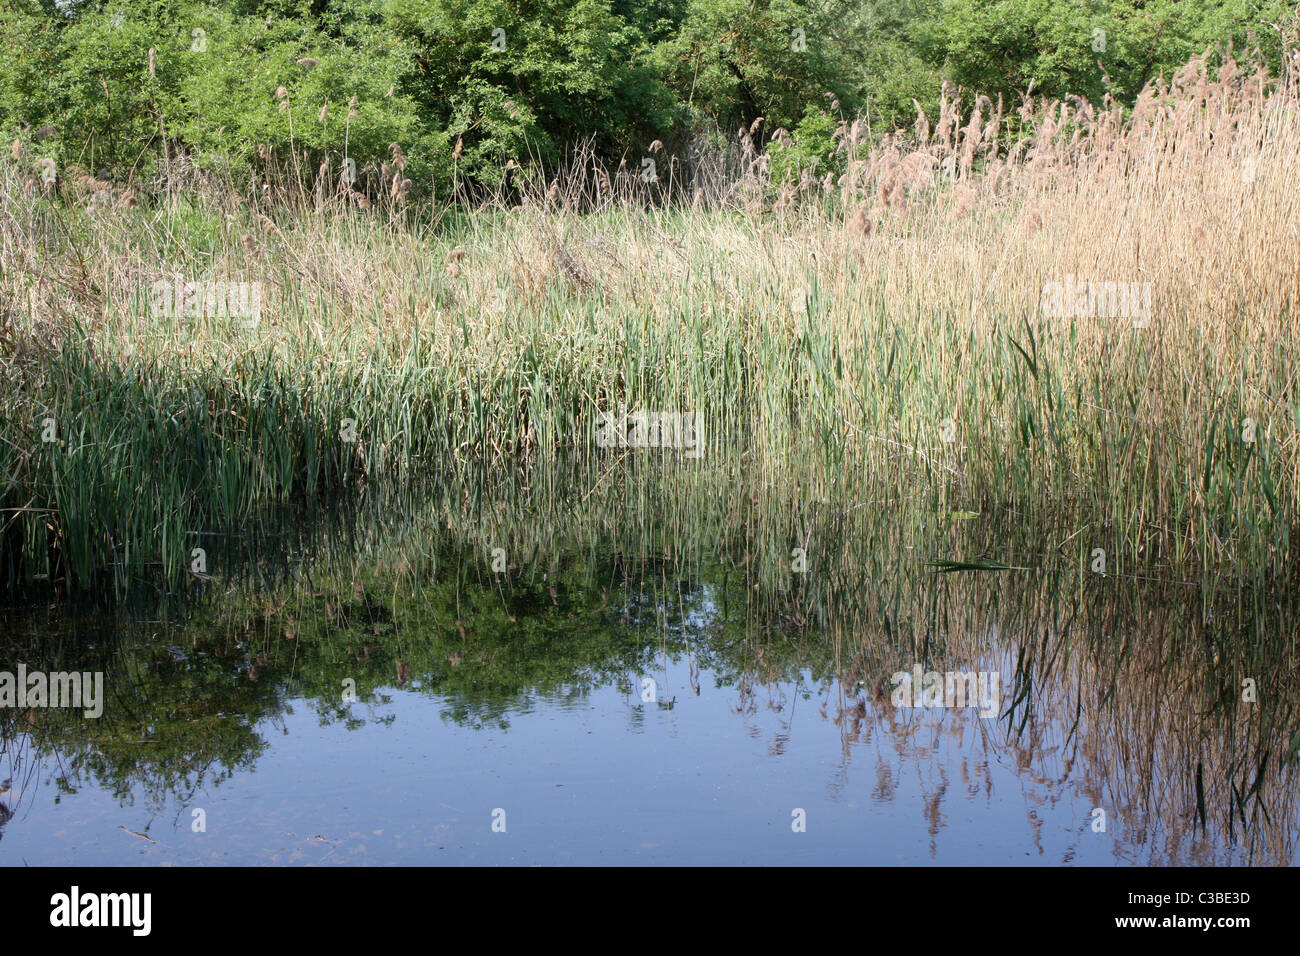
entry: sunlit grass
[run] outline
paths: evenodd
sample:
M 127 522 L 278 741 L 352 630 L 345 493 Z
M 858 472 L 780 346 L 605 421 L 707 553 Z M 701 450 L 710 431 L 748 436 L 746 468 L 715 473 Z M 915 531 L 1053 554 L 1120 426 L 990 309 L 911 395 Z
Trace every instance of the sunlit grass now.
M 0 171 L 4 321 L 0 350 L 0 570 L 6 585 L 45 578 L 92 591 L 184 580 L 201 537 L 241 528 L 263 507 L 462 470 L 473 460 L 542 472 L 560 460 L 602 458 L 594 440 L 599 413 L 620 408 L 704 413 L 707 457 L 735 464 L 739 489 L 765 507 L 795 496 L 847 509 L 878 501 L 931 514 L 967 511 L 1079 534 L 1080 555 L 1102 547 L 1115 568 L 1156 564 L 1250 577 L 1290 575 L 1297 494 L 1296 308 L 1300 283 L 1292 250 L 1299 221 L 1300 116 L 1291 77 L 1276 86 L 1225 70 L 1212 82 L 1195 63 L 1166 89 L 1148 92 L 1130 116 L 1077 103 L 1034 105 L 1012 138 L 979 105 L 971 122 L 948 100 L 934 126 L 860 150 L 855 126 L 843 129 L 844 178 L 791 191 L 751 167 L 730 196 L 656 209 L 583 177 L 514 206 L 432 212 L 390 204 L 373 211 L 296 195 L 249 202 L 219 188 L 161 196 L 130 208 L 88 203 L 75 177 L 47 190 L 17 161 Z M 150 284 L 174 276 L 262 283 L 263 314 L 251 330 L 227 319 L 153 316 Z M 1149 316 L 1047 316 L 1044 286 L 1066 279 L 1152 285 Z M 683 482 L 697 464 L 681 459 Z

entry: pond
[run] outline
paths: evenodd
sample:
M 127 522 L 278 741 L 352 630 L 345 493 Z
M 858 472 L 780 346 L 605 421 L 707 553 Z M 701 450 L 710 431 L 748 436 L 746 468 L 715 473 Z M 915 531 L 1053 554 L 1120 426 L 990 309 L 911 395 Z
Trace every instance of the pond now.
M 0 672 L 102 674 L 101 715 L 68 706 L 0 707 L 0 862 L 7 865 L 384 864 L 746 864 L 1009 865 L 1292 864 L 1296 833 L 1294 607 L 1286 594 L 1226 576 L 1179 581 L 1155 568 L 1097 567 L 1090 548 L 1055 547 L 1070 531 L 1028 533 L 976 503 L 914 508 L 832 506 L 809 494 L 735 493 L 734 478 L 681 473 L 646 461 L 628 469 L 521 474 L 366 497 L 362 504 L 280 515 L 204 538 L 207 572 L 187 591 L 92 607 L 30 597 L 0 617 Z

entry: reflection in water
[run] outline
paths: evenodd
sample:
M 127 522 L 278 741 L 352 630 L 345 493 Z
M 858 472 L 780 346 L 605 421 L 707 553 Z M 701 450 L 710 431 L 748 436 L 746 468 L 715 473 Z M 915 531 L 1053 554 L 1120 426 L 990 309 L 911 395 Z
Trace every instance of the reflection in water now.
M 317 515 L 270 515 L 260 527 L 213 537 L 209 582 L 189 593 L 90 613 L 31 607 L 11 614 L 0 642 L 0 666 L 104 672 L 108 701 L 100 721 L 62 710 L 0 711 L 0 855 L 30 862 L 666 862 L 1291 863 L 1298 819 L 1294 802 L 1297 734 L 1293 604 L 1287 582 L 1243 580 L 1237 567 L 1186 582 L 1129 562 L 1100 529 L 1062 547 L 1076 528 L 1034 530 L 960 502 L 939 508 L 829 507 L 815 486 L 783 482 L 786 492 L 703 461 L 689 474 L 644 458 L 618 468 L 492 475 Z M 897 708 L 893 675 L 912 670 L 998 674 L 996 716 L 970 706 Z M 1022 570 L 933 573 L 924 563 L 978 555 Z M 492 842 L 482 805 L 510 805 L 515 823 L 512 843 Z M 1088 562 L 1099 541 L 1112 547 L 1111 573 L 1094 573 Z M 794 808 L 810 819 L 803 843 L 786 841 Z M 196 809 L 220 839 L 198 839 Z M 807 572 L 795 571 L 794 548 L 806 555 Z

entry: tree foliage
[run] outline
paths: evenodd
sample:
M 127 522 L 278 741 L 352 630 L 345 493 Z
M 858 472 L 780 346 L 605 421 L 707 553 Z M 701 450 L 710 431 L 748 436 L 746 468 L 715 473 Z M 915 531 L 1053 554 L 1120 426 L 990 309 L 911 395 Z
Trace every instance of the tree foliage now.
M 510 165 L 538 162 L 551 169 L 582 146 L 606 161 L 644 152 L 655 139 L 672 148 L 711 129 L 726 135 L 763 117 L 760 145 L 779 127 L 795 133 L 797 146 L 782 156 L 817 163 L 829 128 L 841 119 L 862 116 L 878 133 L 911 123 L 916 102 L 931 109 L 943 78 L 973 92 L 1013 98 L 1027 88 L 1056 97 L 1069 93 L 1131 102 L 1144 84 L 1207 49 L 1233 47 L 1238 57 L 1255 49 L 1275 69 L 1280 63 L 1287 25 L 1295 22 L 1294 0 L 719 0 L 244 0 L 213 7 L 194 0 L 5 0 L 9 8 L 0 24 L 0 127 L 32 153 L 122 178 L 148 178 L 168 157 L 185 156 L 203 168 L 240 178 L 268 159 L 292 160 L 310 175 L 341 170 L 345 158 L 377 170 L 398 142 L 410 163 L 404 174 L 422 191 L 464 181 L 490 188 L 502 182 Z

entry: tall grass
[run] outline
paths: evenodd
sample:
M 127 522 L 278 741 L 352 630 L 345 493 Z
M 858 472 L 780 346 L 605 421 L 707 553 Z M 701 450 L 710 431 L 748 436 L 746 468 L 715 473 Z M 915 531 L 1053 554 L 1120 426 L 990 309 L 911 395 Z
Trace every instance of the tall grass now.
M 217 186 L 130 197 L 71 171 L 47 187 L 21 157 L 0 165 L 0 370 L 0 578 L 9 587 L 44 576 L 80 589 L 124 591 L 145 580 L 183 581 L 197 540 L 246 525 L 262 507 L 492 462 L 541 472 L 563 458 L 602 456 L 594 441 L 598 413 L 620 407 L 704 412 L 709 457 L 723 456 L 750 494 L 942 513 L 964 510 L 1075 534 L 1124 562 L 1229 570 L 1242 576 L 1291 574 L 1298 484 L 1295 312 L 1300 286 L 1295 256 L 1300 130 L 1296 76 L 1242 75 L 1229 58 L 1212 71 L 1199 59 L 1126 113 L 1113 103 L 1025 101 L 1016 112 L 979 99 L 968 114 L 949 90 L 938 117 L 868 145 L 861 123 L 841 128 L 842 177 L 777 182 L 750 148 L 730 189 L 652 198 L 636 180 L 576 165 L 565 182 L 538 183 L 519 205 L 446 210 L 408 208 L 400 188 L 372 201 L 277 185 L 245 195 Z M 175 276 L 262 282 L 266 305 L 255 329 L 224 320 L 154 317 L 147 301 L 151 282 Z M 1150 320 L 1045 314 L 1044 288 L 1063 279 L 1152 285 Z M 58 441 L 40 440 L 50 419 Z

